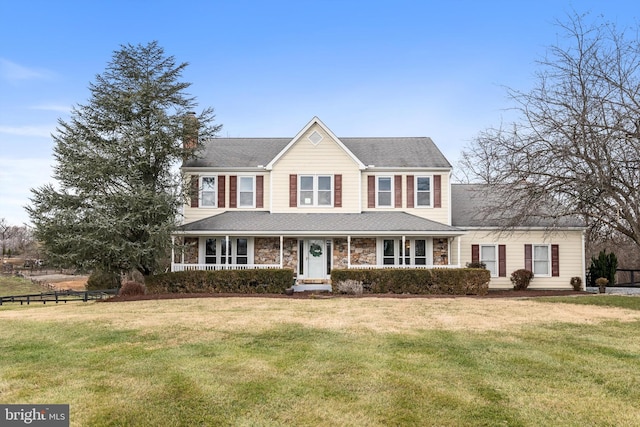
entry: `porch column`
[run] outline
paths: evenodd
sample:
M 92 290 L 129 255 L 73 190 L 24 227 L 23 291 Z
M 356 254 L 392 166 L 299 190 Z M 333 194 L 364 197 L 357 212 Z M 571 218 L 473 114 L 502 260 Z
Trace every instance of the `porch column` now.
M 455 239 L 457 239 L 457 248 L 458 256 L 457 254 L 458 259 L 457 259 L 459 268 L 460 267 L 462 267 L 461 262 L 461 242 L 461 236 L 459 236 Z
M 405 250 L 405 246 L 406 236 L 403 235 L 401 241 L 400 255 L 399 264 L 402 265 L 404 264 Z M 433 253 L 431 257 L 433 260 Z
M 351 267 L 351 235 L 347 236 L 347 266 L 349 270 Z
M 284 268 L 283 267 L 283 258 L 284 254 L 283 247 L 283 235 L 281 235 L 280 238 L 280 269 Z
M 225 238 L 224 246 L 225 248 L 224 253 L 225 261 L 225 265 L 229 265 L 230 264 L 229 259 L 231 256 L 230 239 L 228 235 L 226 235 Z
M 175 254 L 174 255 L 175 240 L 175 236 L 171 236 L 171 243 L 172 241 L 171 250 L 171 272 L 175 271 L 174 270 Z

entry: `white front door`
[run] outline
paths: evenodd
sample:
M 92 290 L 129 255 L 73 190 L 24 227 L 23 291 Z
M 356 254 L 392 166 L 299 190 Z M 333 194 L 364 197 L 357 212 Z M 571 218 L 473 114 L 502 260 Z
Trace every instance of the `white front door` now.
M 326 255 L 326 247 L 323 239 L 308 239 L 306 241 L 304 258 L 307 265 L 305 277 L 309 279 L 324 279 L 327 277 L 326 270 Z

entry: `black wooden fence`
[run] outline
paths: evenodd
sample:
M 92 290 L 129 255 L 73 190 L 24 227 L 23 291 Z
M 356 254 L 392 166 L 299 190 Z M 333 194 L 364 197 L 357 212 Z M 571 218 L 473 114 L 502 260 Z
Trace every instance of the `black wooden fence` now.
M 640 269 L 616 269 L 616 281 L 615 286 L 626 287 L 640 287 Z
M 90 300 L 103 300 L 117 294 L 118 288 L 103 290 L 80 291 L 68 290 L 47 292 L 32 294 L 8 296 L 0 296 L 0 306 L 6 303 L 20 303 L 22 306 L 25 302 L 28 306 L 31 303 L 39 303 L 56 302 L 54 303 L 73 301 L 81 301 L 86 302 Z

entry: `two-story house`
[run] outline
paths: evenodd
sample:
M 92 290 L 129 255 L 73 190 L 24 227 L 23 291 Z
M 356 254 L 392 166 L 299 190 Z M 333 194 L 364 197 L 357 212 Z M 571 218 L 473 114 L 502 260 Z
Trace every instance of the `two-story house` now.
M 525 266 L 525 251 L 531 251 L 531 269 L 537 269 L 540 276 L 549 276 L 543 287 L 569 288 L 570 276 L 584 276 L 583 260 L 582 227 L 572 223 L 561 236 L 522 228 L 523 236 L 497 241 L 492 223 L 484 231 L 471 222 L 474 215 L 456 215 L 455 201 L 465 200 L 465 188 L 450 184 L 452 167 L 430 138 L 339 138 L 315 116 L 294 138 L 216 138 L 208 140 L 199 158 L 183 162 L 182 172 L 191 180 L 191 199 L 184 209 L 184 223 L 176 237 L 185 249 L 173 254 L 172 271 L 195 269 L 292 268 L 297 278 L 296 290 L 331 289 L 329 277 L 332 268 L 457 268 L 475 260 L 484 262 L 493 273 L 492 286 L 510 286 L 506 273 Z M 518 250 L 506 246 L 523 245 L 522 261 L 518 260 Z M 547 272 L 543 267 L 544 255 L 548 266 Z

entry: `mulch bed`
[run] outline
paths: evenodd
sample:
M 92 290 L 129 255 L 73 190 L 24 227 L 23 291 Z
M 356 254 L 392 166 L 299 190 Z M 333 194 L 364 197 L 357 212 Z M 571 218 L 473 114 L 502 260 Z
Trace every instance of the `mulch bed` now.
M 270 298 L 303 299 L 342 298 L 394 298 L 398 299 L 417 298 L 527 298 L 557 296 L 594 295 L 591 293 L 582 291 L 564 290 L 532 290 L 519 291 L 511 290 L 490 290 L 487 295 L 482 296 L 474 295 L 426 295 L 404 294 L 366 294 L 361 296 L 347 295 L 336 295 L 326 292 L 297 292 L 292 295 L 278 294 L 261 294 L 207 293 L 181 293 L 159 294 L 152 294 L 133 296 L 117 296 L 104 300 L 106 302 L 116 302 L 150 300 L 183 299 L 192 298 Z

